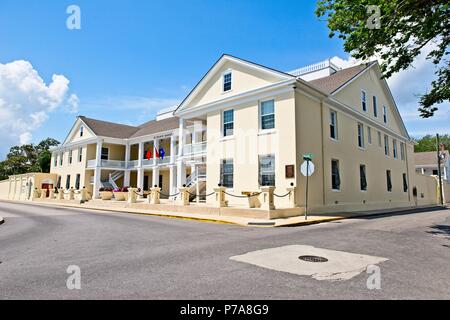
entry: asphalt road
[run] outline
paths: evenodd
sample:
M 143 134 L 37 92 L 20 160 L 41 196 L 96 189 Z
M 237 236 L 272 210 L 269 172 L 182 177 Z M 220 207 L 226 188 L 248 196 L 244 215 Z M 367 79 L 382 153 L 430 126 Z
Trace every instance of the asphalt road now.
M 56 208 L 0 202 L 0 214 L 6 221 L 0 228 L 0 299 L 450 299 L 450 210 L 443 210 L 361 219 L 354 219 L 317 225 L 287 228 L 247 228 L 238 226 L 126 214 L 111 213 L 64 208 Z M 381 290 L 367 290 L 366 282 L 369 275 L 364 272 L 346 282 L 319 281 L 312 278 L 267 269 L 231 260 L 228 258 L 252 251 L 294 244 L 305 245 L 387 258 L 381 265 Z M 70 264 L 81 268 L 81 290 L 68 290 L 66 284 L 69 275 L 65 272 Z

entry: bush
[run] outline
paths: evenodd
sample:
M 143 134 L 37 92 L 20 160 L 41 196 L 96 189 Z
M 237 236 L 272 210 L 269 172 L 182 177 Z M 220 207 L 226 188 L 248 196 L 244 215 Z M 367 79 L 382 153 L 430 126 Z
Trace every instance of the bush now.
M 113 192 L 113 189 L 109 187 L 101 187 L 99 190 L 99 192 Z

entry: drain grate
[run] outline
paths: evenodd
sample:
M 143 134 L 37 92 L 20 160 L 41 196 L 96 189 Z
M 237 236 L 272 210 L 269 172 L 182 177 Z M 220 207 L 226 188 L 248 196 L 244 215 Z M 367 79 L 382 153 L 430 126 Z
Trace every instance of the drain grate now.
M 327 262 L 328 260 L 327 258 L 318 256 L 312 256 L 308 255 L 306 256 L 300 256 L 299 259 L 303 261 L 309 262 L 320 263 Z

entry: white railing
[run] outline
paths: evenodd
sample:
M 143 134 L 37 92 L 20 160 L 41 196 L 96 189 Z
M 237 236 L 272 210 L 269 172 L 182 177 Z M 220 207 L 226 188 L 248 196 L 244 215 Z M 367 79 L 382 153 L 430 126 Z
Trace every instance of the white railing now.
M 323 69 L 331 66 L 335 69 L 339 69 L 338 67 L 333 64 L 330 60 L 326 60 L 324 61 L 306 66 L 289 72 L 288 73 L 297 77 L 302 75 L 308 73 Z
M 203 143 L 189 144 L 184 146 L 183 150 L 183 154 L 186 155 L 192 155 L 197 154 L 206 153 L 207 147 L 207 143 L 205 142 L 201 142 Z
M 128 164 L 128 169 L 137 168 L 139 165 L 139 161 L 137 160 L 131 160 L 133 161 L 129 161 Z
M 125 161 L 109 160 L 103 160 L 102 159 L 101 164 L 102 167 L 115 168 L 125 169 Z
M 96 166 L 96 161 L 95 159 L 93 160 L 88 160 L 87 163 L 87 168 L 95 168 Z

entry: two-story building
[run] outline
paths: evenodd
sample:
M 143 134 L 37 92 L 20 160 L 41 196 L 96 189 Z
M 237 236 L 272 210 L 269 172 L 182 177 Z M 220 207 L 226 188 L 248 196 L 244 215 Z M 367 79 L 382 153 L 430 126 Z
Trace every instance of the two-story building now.
M 53 150 L 51 172 L 59 176 L 54 186 L 79 188 L 85 186 L 96 197 L 101 187 L 135 186 L 145 190 L 154 185 L 162 187 L 163 197 L 173 195 L 183 185 L 191 186 L 199 194 L 210 194 L 219 184 L 226 187 L 229 194 L 241 195 L 243 191 L 258 191 L 261 186 L 276 186 L 275 193 L 282 196 L 290 186 L 296 186 L 296 203 L 301 207 L 305 201 L 305 178 L 300 172 L 304 154 L 312 154 L 315 170 L 309 181 L 309 201 L 312 212 L 331 212 L 335 210 L 361 210 L 408 206 L 414 204 L 413 186 L 420 189 L 416 182 L 413 155 L 413 143 L 408 134 L 386 81 L 382 79 L 378 63 L 373 62 L 342 69 L 327 61 L 288 72 L 280 71 L 228 55 L 223 55 L 210 69 L 177 108 L 161 111 L 156 119 L 137 127 L 78 117 L 63 144 Z M 229 197 L 230 205 L 245 204 L 246 198 Z M 288 204 L 288 198 L 280 197 L 275 200 L 279 207 Z M 206 198 L 208 203 L 214 199 Z

